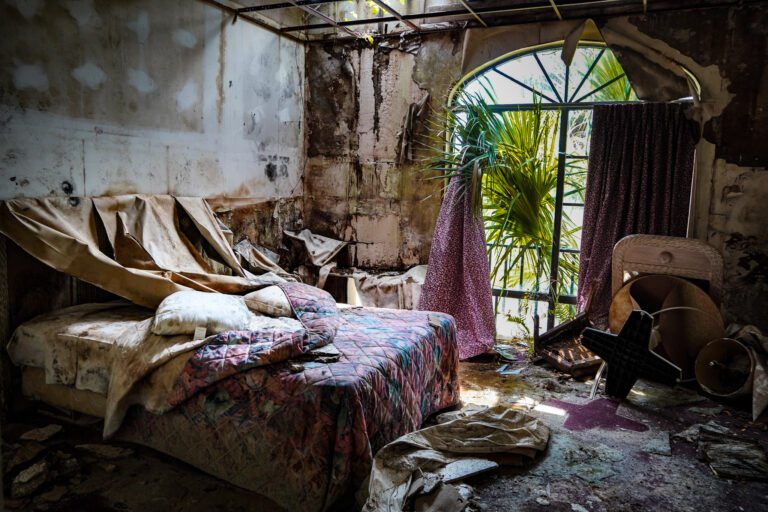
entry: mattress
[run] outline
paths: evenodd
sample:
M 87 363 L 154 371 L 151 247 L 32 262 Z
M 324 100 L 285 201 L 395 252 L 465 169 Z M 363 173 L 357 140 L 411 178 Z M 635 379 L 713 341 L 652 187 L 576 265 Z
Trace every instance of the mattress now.
M 76 390 L 88 391 L 106 396 L 109 388 L 112 364 L 116 353 L 114 349 L 115 343 L 129 329 L 135 329 L 138 324 L 152 318 L 154 314 L 153 310 L 137 306 L 125 301 L 117 301 L 108 303 L 86 304 L 69 307 L 39 316 L 19 326 L 12 336 L 8 346 L 8 352 L 13 363 L 21 367 L 42 369 L 45 373 L 45 383 L 72 387 Z M 272 327 L 293 330 L 301 328 L 301 324 L 295 319 L 282 317 L 274 318 L 251 313 L 250 328 L 255 329 Z
M 41 401 L 52 406 L 103 418 L 105 414 L 106 404 L 106 397 L 102 394 L 84 390 L 75 389 L 74 387 L 57 384 L 46 384 L 45 371 L 41 368 L 27 367 L 22 369 L 22 395 L 27 398 Z
M 87 304 L 69 307 L 37 317 L 19 326 L 13 334 L 8 345 L 8 353 L 13 363 L 19 366 L 44 370 L 46 383 L 66 386 L 106 396 L 109 385 L 114 342 L 128 329 L 152 317 L 154 311 L 125 302 L 119 301 L 99 304 Z
M 161 415 L 133 407 L 116 436 L 122 440 L 141 444 L 175 457 L 213 475 L 268 497 L 285 509 L 297 512 L 318 512 L 326 510 L 340 498 L 356 492 L 370 473 L 374 453 L 387 443 L 419 428 L 427 417 L 458 402 L 458 359 L 454 322 L 448 315 L 427 312 L 361 308 L 343 309 L 333 344 L 340 354 L 338 360 L 302 361 L 290 360 L 251 369 L 246 357 L 235 358 L 244 369 L 220 380 L 211 379 L 211 371 L 220 372 L 226 361 L 212 357 L 210 369 L 199 362 L 211 347 L 202 347 L 190 358 L 176 386 L 190 391 L 178 399 L 179 405 Z M 243 355 L 234 338 L 221 345 Z

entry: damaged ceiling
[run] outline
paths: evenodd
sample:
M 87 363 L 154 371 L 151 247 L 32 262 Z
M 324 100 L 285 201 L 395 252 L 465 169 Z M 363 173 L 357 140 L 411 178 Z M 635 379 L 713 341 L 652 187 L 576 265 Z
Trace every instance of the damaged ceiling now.
M 376 38 L 398 36 L 407 33 L 431 32 L 473 27 L 492 27 L 524 23 L 622 15 L 634 15 L 682 9 L 699 9 L 760 3 L 764 0 L 706 0 L 695 2 L 688 0 L 245 0 L 238 2 L 227 0 L 205 0 L 228 10 L 238 18 L 244 18 L 289 38 L 303 41 L 356 38 L 372 40 Z

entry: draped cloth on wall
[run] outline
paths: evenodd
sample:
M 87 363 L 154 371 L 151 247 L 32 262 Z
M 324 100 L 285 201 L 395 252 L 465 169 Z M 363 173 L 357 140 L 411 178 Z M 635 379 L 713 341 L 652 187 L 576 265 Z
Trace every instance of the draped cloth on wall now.
M 600 283 L 593 300 L 590 318 L 598 325 L 605 325 L 611 298 L 611 258 L 614 244 L 628 234 L 650 234 L 676 236 L 686 236 L 695 146 L 697 139 L 695 125 L 685 117 L 686 104 L 651 104 L 597 105 L 594 110 L 586 189 L 581 248 L 578 297 L 580 308 L 584 307 L 591 283 Z
M 454 181 L 448 187 L 438 217 L 432 244 L 427 272 L 417 309 L 449 313 L 456 319 L 459 354 L 460 359 L 466 359 L 486 352 L 495 343 L 495 322 L 483 223 L 481 219 L 472 214 L 468 195 L 461 194 Z
M 0 233 L 6 236 L 29 254 L 58 271 L 85 281 L 140 305 L 154 309 L 166 296 L 178 291 L 193 289 L 201 291 L 239 294 L 283 281 L 273 273 L 255 276 L 244 271 L 226 240 L 212 211 L 203 198 L 187 198 L 164 195 L 130 195 L 113 197 L 81 198 L 73 203 L 66 197 L 15 199 L 0 202 Z

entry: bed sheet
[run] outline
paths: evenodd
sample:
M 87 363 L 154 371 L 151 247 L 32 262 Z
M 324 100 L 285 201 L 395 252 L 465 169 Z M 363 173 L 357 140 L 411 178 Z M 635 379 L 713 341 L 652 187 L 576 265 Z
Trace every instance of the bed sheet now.
M 18 366 L 44 369 L 46 384 L 70 386 L 78 390 L 90 391 L 106 396 L 110 382 L 114 343 L 129 329 L 153 316 L 154 311 L 121 301 L 107 303 L 85 304 L 68 307 L 36 317 L 20 325 L 13 334 L 7 348 L 11 361 Z
M 116 437 L 152 447 L 235 484 L 266 496 L 290 511 L 323 511 L 338 499 L 357 490 L 369 475 L 374 453 L 390 441 L 419 428 L 429 415 L 459 402 L 458 361 L 454 318 L 440 313 L 362 308 L 343 310 L 338 316 L 337 329 L 333 343 L 342 356 L 332 363 L 286 361 L 246 370 L 203 384 L 195 376 L 195 365 L 188 366 L 179 381 L 190 396 L 177 405 L 163 414 L 155 414 L 133 407 Z

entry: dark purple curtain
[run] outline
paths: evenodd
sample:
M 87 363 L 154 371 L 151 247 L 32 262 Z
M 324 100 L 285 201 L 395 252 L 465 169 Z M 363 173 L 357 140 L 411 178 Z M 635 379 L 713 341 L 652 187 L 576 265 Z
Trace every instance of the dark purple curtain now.
M 492 347 L 495 341 L 495 320 L 493 309 L 489 266 L 482 220 L 472 215 L 468 195 L 460 194 L 455 182 L 448 187 L 438 217 L 429 258 L 428 267 L 418 306 L 418 310 L 438 311 L 450 314 L 456 319 L 459 356 L 462 360 L 484 353 Z
M 650 234 L 676 236 L 686 236 L 693 166 L 694 147 L 697 140 L 695 124 L 685 118 L 686 105 L 680 104 L 623 104 L 617 105 L 596 106 L 594 110 L 585 199 L 579 278 L 579 305 L 583 309 L 590 286 L 596 282 L 599 286 L 593 300 L 590 317 L 597 325 L 605 326 L 611 299 L 611 257 L 614 244 L 623 237 L 632 234 Z

